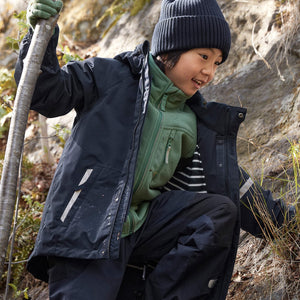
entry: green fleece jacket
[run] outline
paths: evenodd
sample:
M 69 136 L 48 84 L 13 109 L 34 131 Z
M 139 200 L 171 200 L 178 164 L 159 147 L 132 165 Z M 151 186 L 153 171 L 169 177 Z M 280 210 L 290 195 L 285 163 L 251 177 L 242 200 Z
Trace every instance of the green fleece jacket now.
M 132 201 L 128 216 L 124 224 L 123 229 L 122 237 L 128 236 L 139 229 L 147 217 L 147 213 L 150 202 L 161 193 L 159 188 L 165 185 L 172 176 L 176 168 L 181 157 L 187 158 L 193 155 L 196 145 L 196 116 L 192 111 L 185 103 L 189 97 L 176 87 L 172 82 L 159 68 L 156 64 L 151 54 L 149 60 L 150 64 L 151 84 L 150 98 L 143 128 L 137 161 L 134 184 Z

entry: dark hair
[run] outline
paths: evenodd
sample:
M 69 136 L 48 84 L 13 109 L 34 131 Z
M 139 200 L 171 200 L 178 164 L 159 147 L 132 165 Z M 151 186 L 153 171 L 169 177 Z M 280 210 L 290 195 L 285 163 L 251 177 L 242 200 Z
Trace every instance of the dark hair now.
M 186 52 L 188 50 L 180 50 L 176 51 L 172 51 L 160 54 L 155 57 L 155 61 L 159 68 L 165 73 L 165 71 L 166 67 L 170 69 L 171 69 L 176 65 L 180 58 L 182 54 Z

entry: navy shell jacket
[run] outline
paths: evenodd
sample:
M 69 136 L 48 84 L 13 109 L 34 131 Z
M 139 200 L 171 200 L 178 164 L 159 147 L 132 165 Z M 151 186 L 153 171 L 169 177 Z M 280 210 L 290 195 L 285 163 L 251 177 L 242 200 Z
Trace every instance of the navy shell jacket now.
M 66 144 L 51 185 L 45 206 L 42 220 L 35 247 L 29 261 L 28 268 L 37 278 L 47 281 L 47 272 L 46 257 L 50 255 L 85 259 L 118 258 L 122 226 L 129 208 L 131 199 L 134 173 L 142 127 L 147 107 L 151 82 L 148 63 L 149 43 L 145 42 L 132 52 L 123 53 L 113 59 L 93 58 L 80 62 L 71 62 L 61 69 L 56 58 L 56 48 L 58 37 L 58 29 L 51 39 L 41 68 L 42 72 L 38 80 L 30 108 L 48 117 L 54 117 L 65 114 L 73 109 L 77 112 L 71 135 Z M 239 207 L 240 200 L 239 189 L 240 183 L 246 182 L 249 176 L 242 180 L 240 170 L 237 163 L 236 146 L 236 137 L 240 123 L 244 120 L 246 112 L 244 108 L 233 107 L 213 102 L 206 103 L 198 91 L 188 102 L 197 117 L 198 144 L 202 158 L 208 192 L 226 195 Z M 215 299 L 225 299 L 232 272 L 237 249 L 240 225 L 240 218 L 238 218 L 230 256 L 226 264 L 226 271 L 216 288 Z M 31 39 L 30 33 L 23 40 L 15 72 L 16 82 L 20 79 L 23 64 Z M 243 207 L 242 212 L 242 222 L 243 228 L 257 235 L 261 233 L 260 227 Z M 269 194 L 264 194 L 270 204 L 270 209 L 274 209 L 277 204 Z M 243 213 L 246 221 L 243 223 Z

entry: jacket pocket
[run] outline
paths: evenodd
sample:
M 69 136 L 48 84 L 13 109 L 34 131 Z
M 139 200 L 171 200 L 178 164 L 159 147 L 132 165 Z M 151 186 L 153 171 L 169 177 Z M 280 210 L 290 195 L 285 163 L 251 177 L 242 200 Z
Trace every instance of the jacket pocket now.
M 169 158 L 171 153 L 173 141 L 175 136 L 175 130 L 171 131 L 171 132 L 169 136 L 165 150 L 164 163 L 167 164 L 169 163 Z
M 151 187 L 163 186 L 172 176 L 180 159 L 181 145 L 180 136 L 180 132 L 178 135 L 176 130 L 170 129 L 172 130 L 165 130 L 162 137 L 156 150 L 156 157 L 153 161 L 152 170 L 152 180 Z

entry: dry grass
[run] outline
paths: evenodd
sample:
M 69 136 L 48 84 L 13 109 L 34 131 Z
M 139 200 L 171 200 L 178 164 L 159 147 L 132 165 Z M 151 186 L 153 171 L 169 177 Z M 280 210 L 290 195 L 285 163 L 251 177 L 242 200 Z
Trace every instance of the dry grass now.
M 241 237 L 241 241 L 237 257 L 235 269 L 229 293 L 228 299 L 234 300 L 241 299 L 254 300 L 263 299 L 269 299 L 300 300 L 300 210 L 299 187 L 300 165 L 300 142 L 290 142 L 289 159 L 283 169 L 284 170 L 277 178 L 273 178 L 274 182 L 280 180 L 283 185 L 281 189 L 281 197 L 287 205 L 292 205 L 296 207 L 296 212 L 295 217 L 290 219 L 286 214 L 284 224 L 280 228 L 276 227 L 266 207 L 265 201 L 261 199 L 260 193 L 257 193 L 257 199 L 250 208 L 264 231 L 264 240 L 256 239 L 245 232 Z
M 298 271 L 294 269 L 295 265 L 291 265 L 280 258 L 273 252 L 270 244 L 265 240 L 258 239 L 248 234 L 243 233 L 245 236 L 240 245 L 237 257 L 234 274 L 232 280 L 229 290 L 227 300 L 239 300 L 243 299 L 252 300 L 300 300 L 299 279 L 299 263 L 298 266 Z

